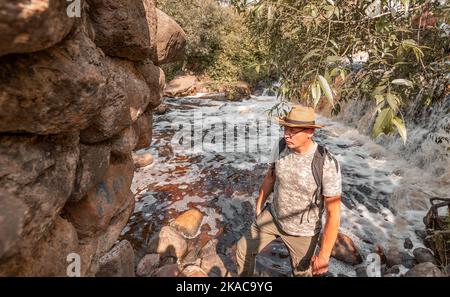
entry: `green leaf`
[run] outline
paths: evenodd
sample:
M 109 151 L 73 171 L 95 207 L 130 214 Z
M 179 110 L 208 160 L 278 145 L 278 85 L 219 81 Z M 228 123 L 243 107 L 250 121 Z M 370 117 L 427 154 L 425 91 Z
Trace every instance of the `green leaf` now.
M 398 85 L 403 85 L 409 87 L 413 87 L 413 83 L 409 80 L 405 79 L 395 79 L 390 83 Z
M 326 61 L 330 63 L 340 62 L 343 59 L 339 56 L 335 56 L 337 55 L 333 56 L 328 56 L 326 57 Z
M 336 47 L 336 49 L 340 49 L 339 48 L 338 44 L 333 40 L 331 39 L 328 41 L 333 44 L 334 47 Z
M 320 99 L 321 95 L 321 89 L 319 83 L 316 81 L 312 83 L 310 87 L 311 87 L 311 95 L 313 99 L 314 108 L 316 107 Z
M 387 93 L 386 95 L 386 99 L 389 105 L 394 112 L 396 112 L 400 103 L 400 99 L 395 95 L 391 93 Z
M 386 88 L 386 85 L 381 85 L 383 86 L 378 86 L 373 90 L 372 94 L 375 95 L 383 93 Z
M 393 110 L 388 107 L 387 107 L 380 111 L 375 121 L 372 131 L 373 136 L 376 137 L 383 131 L 385 131 L 387 127 L 391 126 L 392 115 L 392 111 Z
M 411 39 L 406 39 L 408 40 L 403 40 L 402 42 L 402 46 L 407 47 L 405 48 L 410 47 L 417 47 L 417 44 L 415 40 Z
M 320 49 L 314 49 L 309 52 L 303 57 L 302 62 L 304 62 L 314 56 L 321 56 L 317 53 L 321 51 Z
M 337 76 L 341 72 L 341 68 L 337 67 L 336 67 L 332 69 L 330 73 L 330 76 L 333 77 Z
M 321 88 L 328 100 L 330 104 L 334 107 L 334 101 L 332 93 L 332 90 L 326 79 L 321 75 L 318 75 L 319 83 Z
M 383 103 L 385 99 L 383 95 L 379 94 L 378 94 L 374 96 L 376 101 L 376 105 L 378 106 L 382 103 Z
M 407 132 L 403 120 L 398 117 L 394 117 L 392 120 L 392 122 L 395 126 L 396 127 L 398 132 L 403 140 L 404 144 L 406 144 L 407 138 Z
M 260 65 L 258 65 L 260 64 L 256 65 L 255 69 L 256 73 L 258 73 L 259 75 L 260 69 Z

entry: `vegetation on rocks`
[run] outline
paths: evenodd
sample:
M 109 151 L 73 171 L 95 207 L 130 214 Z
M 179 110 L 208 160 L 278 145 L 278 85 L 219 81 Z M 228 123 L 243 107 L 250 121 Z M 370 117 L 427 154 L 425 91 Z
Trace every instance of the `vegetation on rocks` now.
M 407 136 L 402 110 L 409 100 L 417 100 L 425 107 L 436 101 L 442 100 L 448 93 L 449 46 L 448 29 L 449 5 L 444 1 L 426 1 L 422 0 L 380 1 L 367 0 L 351 1 L 342 0 L 312 1 L 268 0 L 249 1 L 245 0 L 234 0 L 233 3 L 243 15 L 254 39 L 262 43 L 268 50 L 269 62 L 280 78 L 279 95 L 283 101 L 298 100 L 315 107 L 323 97 L 333 108 L 331 113 L 338 113 L 341 107 L 338 101 L 356 98 L 363 100 L 374 100 L 377 106 L 378 114 L 373 126 L 373 136 L 398 132 L 405 142 Z

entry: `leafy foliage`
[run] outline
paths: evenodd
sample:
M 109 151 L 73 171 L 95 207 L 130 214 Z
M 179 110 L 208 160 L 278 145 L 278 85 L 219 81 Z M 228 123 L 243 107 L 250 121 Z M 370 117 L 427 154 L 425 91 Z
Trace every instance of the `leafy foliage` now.
M 449 8 L 445 1 L 423 1 L 405 0 L 397 1 L 339 0 L 313 1 L 299 0 L 234 0 L 233 3 L 244 16 L 254 38 L 263 42 L 268 49 L 271 63 L 281 79 L 281 84 L 278 93 L 282 100 L 297 100 L 316 107 L 321 98 L 325 98 L 333 108 L 332 113 L 336 115 L 340 110 L 339 101 L 352 98 L 376 100 L 378 112 L 373 128 L 373 136 L 398 132 L 406 143 L 407 135 L 401 108 L 410 100 L 420 99 L 426 106 L 445 97 L 445 87 L 449 84 L 449 39 L 448 26 Z
M 239 80 L 244 80 L 251 83 L 268 76 L 268 69 L 261 65 L 266 58 L 264 49 L 259 41 L 250 40 L 250 33 L 244 23 L 242 16 L 236 13 L 234 7 L 227 5 L 224 1 L 206 0 L 158 0 L 157 6 L 171 16 L 183 28 L 187 35 L 187 44 L 185 60 L 171 65 L 165 65 L 164 69 L 168 78 L 172 78 L 180 70 L 192 71 L 196 74 L 208 77 L 216 81 L 229 82 Z

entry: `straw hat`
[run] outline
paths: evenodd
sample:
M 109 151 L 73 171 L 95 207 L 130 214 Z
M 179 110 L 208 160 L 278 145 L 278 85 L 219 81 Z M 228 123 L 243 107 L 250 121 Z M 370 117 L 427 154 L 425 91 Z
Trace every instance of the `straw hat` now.
M 316 116 L 313 108 L 300 105 L 293 105 L 287 116 L 283 117 L 274 117 L 277 123 L 284 126 L 293 127 L 318 128 L 323 128 L 323 125 L 316 124 Z

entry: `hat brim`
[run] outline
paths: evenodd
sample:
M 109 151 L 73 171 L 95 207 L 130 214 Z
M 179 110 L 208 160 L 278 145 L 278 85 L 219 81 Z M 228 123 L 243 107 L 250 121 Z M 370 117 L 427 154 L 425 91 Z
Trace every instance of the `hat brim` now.
M 294 127 L 311 128 L 321 128 L 325 127 L 325 125 L 313 124 L 315 125 L 307 124 L 295 124 L 287 122 L 282 118 L 278 117 L 273 118 L 275 119 L 276 123 L 283 126 Z

